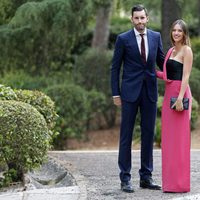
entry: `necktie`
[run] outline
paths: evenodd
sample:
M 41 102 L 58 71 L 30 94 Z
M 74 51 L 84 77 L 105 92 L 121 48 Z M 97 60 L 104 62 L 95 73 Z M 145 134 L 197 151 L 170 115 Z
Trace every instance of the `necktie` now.
M 141 56 L 144 63 L 146 63 L 146 58 L 145 47 L 144 36 L 143 38 L 144 34 L 140 34 L 141 38 Z

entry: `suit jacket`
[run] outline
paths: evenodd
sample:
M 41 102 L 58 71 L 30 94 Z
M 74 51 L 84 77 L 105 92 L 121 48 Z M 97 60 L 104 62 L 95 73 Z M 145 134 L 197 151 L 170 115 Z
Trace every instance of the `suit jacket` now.
M 157 83 L 155 66 L 158 65 L 161 70 L 164 62 L 164 57 L 160 33 L 147 29 L 147 35 L 149 50 L 149 52 L 146 63 L 143 62 L 140 54 L 135 34 L 134 29 L 133 29 L 119 35 L 118 36 L 116 41 L 111 70 L 111 80 L 112 96 L 121 96 L 121 99 L 127 101 L 132 102 L 136 101 L 139 95 L 144 81 L 146 82 L 148 95 L 152 102 L 157 102 Z M 123 70 L 122 77 L 120 77 L 122 65 L 123 63 Z

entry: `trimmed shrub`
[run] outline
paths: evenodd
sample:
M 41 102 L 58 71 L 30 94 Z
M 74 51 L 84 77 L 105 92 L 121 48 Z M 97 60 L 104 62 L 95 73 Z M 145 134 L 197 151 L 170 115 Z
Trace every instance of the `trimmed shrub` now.
M 3 86 L 5 85 L 0 85 L 0 100 L 16 100 L 17 97 L 14 91 L 14 90 L 9 87 Z
M 21 101 L 29 104 L 36 108 L 44 117 L 48 126 L 49 130 L 52 130 L 55 126 L 56 120 L 58 116 L 56 113 L 55 109 L 55 105 L 53 101 L 52 101 L 50 97 L 39 91 L 23 90 L 15 90 L 15 94 L 17 95 L 17 101 Z
M 48 96 L 43 93 L 38 91 L 18 90 L 13 90 L 9 87 L 3 86 L 5 85 L 0 85 L 0 123 L 2 124 L 0 128 L 0 170 L 5 171 L 4 178 L 0 180 L 0 187 L 9 185 L 10 182 L 23 180 L 23 174 L 28 170 L 40 165 L 45 158 L 48 149 L 52 140 L 57 134 L 54 130 L 55 123 L 57 116 L 54 103 Z
M 48 129 L 52 131 L 54 129 L 58 115 L 56 114 L 55 105 L 53 101 L 52 101 L 50 97 L 39 91 L 23 90 L 14 90 L 9 87 L 3 86 L 5 85 L 0 85 L 0 100 L 12 100 L 21 101 L 29 104 L 36 108 L 44 117 L 48 126 Z M 55 134 L 57 134 L 56 131 Z
M 48 129 L 47 124 L 43 116 L 38 112 L 36 108 L 26 103 L 14 101 L 10 100 L 10 101 L 5 100 L 0 102 L 0 124 L 1 122 L 0 131 L 0 156 L 6 163 L 8 167 L 8 172 L 6 173 L 11 173 L 13 179 L 9 181 L 19 181 L 23 180 L 23 176 L 25 172 L 39 166 L 43 162 L 48 150 L 50 146 L 50 137 Z

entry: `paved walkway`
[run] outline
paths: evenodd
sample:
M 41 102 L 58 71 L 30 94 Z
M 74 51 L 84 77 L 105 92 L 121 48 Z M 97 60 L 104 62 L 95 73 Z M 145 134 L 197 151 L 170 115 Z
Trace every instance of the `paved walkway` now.
M 79 187 L 75 186 L 71 187 L 66 187 L 51 189 L 41 189 L 33 190 L 22 192 L 15 193 L 9 194 L 0 195 L 0 200 L 78 200 L 80 194 Z
M 119 184 L 117 160 L 118 152 L 116 151 L 55 151 L 49 152 L 49 155 L 69 170 L 76 180 L 77 186 L 59 188 L 28 191 L 3 195 L 0 195 L 0 200 L 150 200 L 200 200 L 200 150 L 191 150 L 191 192 L 189 193 L 178 194 L 170 193 L 162 193 L 162 191 L 154 191 L 139 188 L 139 179 L 138 172 L 140 160 L 140 151 L 133 151 L 132 170 L 132 181 L 135 189 L 135 193 L 129 194 L 120 191 Z M 154 170 L 153 177 L 156 183 L 161 184 L 161 154 L 160 150 L 154 150 Z
M 117 161 L 118 151 L 72 151 L 54 152 L 50 152 L 50 155 L 56 159 L 69 169 L 75 177 L 80 185 L 79 185 L 82 195 L 80 198 L 82 200 L 86 199 L 89 200 L 147 200 L 165 200 L 169 199 L 176 200 L 200 200 L 200 150 L 191 150 L 191 192 L 189 193 L 178 194 L 172 193 L 163 193 L 160 191 L 145 190 L 139 188 L 139 180 L 138 171 L 140 164 L 140 151 L 133 151 L 132 170 L 132 179 L 135 191 L 136 192 L 132 194 L 122 193 L 119 186 L 120 184 L 118 174 L 118 170 Z M 156 183 L 161 184 L 161 150 L 154 150 L 154 169 L 153 178 Z

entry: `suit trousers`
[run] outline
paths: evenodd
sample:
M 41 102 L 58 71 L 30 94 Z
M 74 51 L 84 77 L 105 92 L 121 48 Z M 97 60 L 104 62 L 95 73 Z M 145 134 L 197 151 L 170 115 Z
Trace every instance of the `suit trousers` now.
M 120 181 L 125 182 L 130 181 L 131 177 L 131 166 L 132 160 L 131 162 L 132 153 L 131 155 L 132 140 L 135 121 L 139 108 L 140 113 L 140 117 L 141 139 L 141 166 L 139 170 L 140 180 L 146 180 L 151 178 L 153 169 L 153 151 L 154 133 L 155 123 L 157 108 L 157 103 L 151 101 L 148 95 L 147 86 L 145 81 L 144 81 L 140 94 L 138 98 L 135 102 L 128 102 L 122 99 L 121 122 L 120 134 L 119 149 L 119 154 L 118 161 L 120 172 Z

